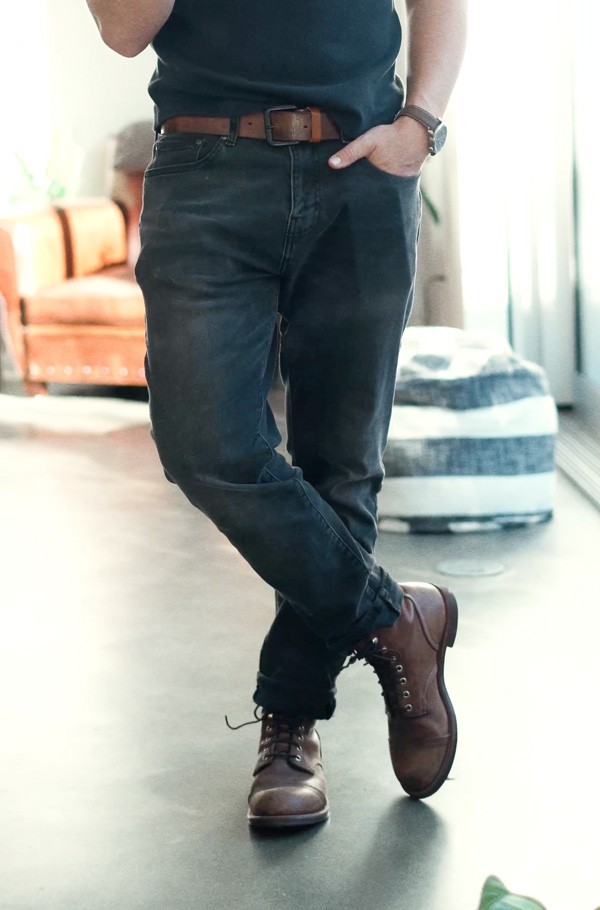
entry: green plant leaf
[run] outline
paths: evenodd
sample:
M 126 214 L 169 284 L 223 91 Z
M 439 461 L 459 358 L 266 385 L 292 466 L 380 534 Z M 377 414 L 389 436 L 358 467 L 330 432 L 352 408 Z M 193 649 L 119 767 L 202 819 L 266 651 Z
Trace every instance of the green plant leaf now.
M 491 910 L 494 902 L 509 894 L 507 890 L 500 880 L 493 876 L 489 876 L 484 885 L 479 910 Z
M 423 202 L 430 213 L 435 224 L 439 224 L 441 219 L 439 212 L 437 208 L 425 190 L 421 188 L 421 194 Z
M 479 910 L 545 910 L 542 904 L 531 898 L 513 894 L 510 893 L 499 879 L 494 876 L 489 876 L 485 883 L 483 889 Z

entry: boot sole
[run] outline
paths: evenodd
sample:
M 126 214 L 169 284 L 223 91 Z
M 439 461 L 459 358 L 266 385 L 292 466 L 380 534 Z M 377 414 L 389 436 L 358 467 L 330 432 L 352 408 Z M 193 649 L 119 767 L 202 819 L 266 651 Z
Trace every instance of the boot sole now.
M 308 826 L 326 821 L 329 817 L 329 806 L 327 805 L 324 809 L 317 813 L 302 815 L 276 816 L 258 816 L 254 815 L 249 812 L 247 816 L 249 825 L 253 827 L 264 828 L 279 828 L 302 827 Z
M 444 666 L 446 649 L 454 645 L 456 638 L 458 623 L 458 606 L 455 596 L 445 587 L 433 585 L 441 595 L 446 608 L 447 621 L 438 656 L 438 666 L 437 679 L 439 692 L 448 716 L 450 737 L 447 750 L 437 776 L 429 786 L 421 791 L 410 791 L 403 787 L 412 799 L 420 799 L 428 797 L 437 792 L 446 780 L 453 764 L 457 747 L 457 725 L 456 716 L 444 680 Z

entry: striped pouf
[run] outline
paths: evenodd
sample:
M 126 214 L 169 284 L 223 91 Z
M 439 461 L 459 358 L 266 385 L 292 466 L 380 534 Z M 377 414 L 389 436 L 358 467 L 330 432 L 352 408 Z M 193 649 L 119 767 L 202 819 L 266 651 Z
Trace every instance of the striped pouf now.
M 381 529 L 423 532 L 490 530 L 503 527 L 536 523 L 552 518 L 555 471 L 554 456 L 558 414 L 542 368 L 517 356 L 501 336 L 442 327 L 411 327 L 405 331 L 399 363 L 388 443 L 384 456 L 386 477 L 377 503 Z

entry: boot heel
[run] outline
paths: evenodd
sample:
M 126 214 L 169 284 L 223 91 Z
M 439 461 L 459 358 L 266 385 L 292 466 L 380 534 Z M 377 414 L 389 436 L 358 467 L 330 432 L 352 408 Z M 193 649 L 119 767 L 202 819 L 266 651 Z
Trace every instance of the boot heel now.
M 446 642 L 447 647 L 451 647 L 455 644 L 458 622 L 458 607 L 456 599 L 453 593 L 444 587 L 436 586 L 441 594 L 447 607 L 448 615 Z

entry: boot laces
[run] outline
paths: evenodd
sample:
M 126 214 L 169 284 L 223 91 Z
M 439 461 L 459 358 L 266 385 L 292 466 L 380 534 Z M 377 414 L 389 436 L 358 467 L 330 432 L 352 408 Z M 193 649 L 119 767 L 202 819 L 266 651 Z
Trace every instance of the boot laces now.
M 255 720 L 246 722 L 236 726 L 230 724 L 227 715 L 225 720 L 228 727 L 233 730 L 237 730 L 245 726 L 265 722 L 265 725 L 259 748 L 262 753 L 262 758 L 290 758 L 299 762 L 303 749 L 299 742 L 303 742 L 309 725 L 308 717 L 301 715 L 291 715 L 263 712 L 262 716 L 258 715 L 259 706 L 254 709 Z
M 392 715 L 399 711 L 408 715 L 414 708 L 408 701 L 410 697 L 410 692 L 407 687 L 408 681 L 405 675 L 400 652 L 380 645 L 377 637 L 373 637 L 367 641 L 356 646 L 342 669 L 344 669 L 359 660 L 363 660 L 366 665 L 370 665 L 374 671 L 382 688 L 382 695 Z
M 301 715 L 293 716 L 283 714 L 269 713 L 260 718 L 265 721 L 264 735 L 260 743 L 263 759 L 274 758 L 292 759 L 299 762 L 303 748 L 300 743 L 304 741 L 307 724 L 307 718 Z

